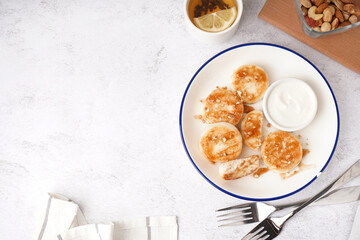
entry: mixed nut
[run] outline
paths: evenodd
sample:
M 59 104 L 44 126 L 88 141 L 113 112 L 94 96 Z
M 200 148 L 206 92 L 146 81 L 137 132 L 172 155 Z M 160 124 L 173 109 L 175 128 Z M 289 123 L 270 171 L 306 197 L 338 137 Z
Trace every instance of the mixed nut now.
M 360 0 L 299 0 L 302 12 L 306 22 L 310 27 L 316 31 L 322 32 L 326 32 L 349 25 L 356 23 L 360 20 L 360 6 L 358 2 Z

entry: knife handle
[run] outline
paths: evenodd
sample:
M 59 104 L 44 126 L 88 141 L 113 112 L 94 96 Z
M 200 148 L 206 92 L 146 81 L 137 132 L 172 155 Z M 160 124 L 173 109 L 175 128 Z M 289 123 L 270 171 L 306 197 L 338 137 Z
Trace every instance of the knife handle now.
M 298 212 L 315 201 L 323 196 L 325 196 L 334 190 L 353 179 L 358 176 L 360 175 L 360 159 L 359 159 L 347 170 L 338 178 L 332 183 L 325 188 L 323 190 L 307 201 L 294 210 L 291 216 L 295 215 Z

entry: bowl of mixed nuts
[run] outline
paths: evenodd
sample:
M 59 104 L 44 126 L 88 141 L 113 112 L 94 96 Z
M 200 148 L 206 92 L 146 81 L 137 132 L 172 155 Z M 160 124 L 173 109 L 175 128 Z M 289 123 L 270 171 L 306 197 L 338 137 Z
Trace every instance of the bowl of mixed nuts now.
M 345 31 L 351 29 L 360 25 L 360 0 L 296 0 L 299 16 L 303 24 L 304 31 L 308 36 L 313 37 L 317 37 L 326 35 Z

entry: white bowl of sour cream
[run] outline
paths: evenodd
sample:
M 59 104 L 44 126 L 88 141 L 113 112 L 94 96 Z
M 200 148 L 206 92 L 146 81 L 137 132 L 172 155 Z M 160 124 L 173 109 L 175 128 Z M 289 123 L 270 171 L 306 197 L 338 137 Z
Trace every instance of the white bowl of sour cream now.
M 308 84 L 301 80 L 294 78 L 287 78 L 276 81 L 270 85 L 264 96 L 263 103 L 263 108 L 266 119 L 276 128 L 285 131 L 296 131 L 304 128 L 310 124 L 316 115 L 317 109 L 317 99 L 314 91 Z

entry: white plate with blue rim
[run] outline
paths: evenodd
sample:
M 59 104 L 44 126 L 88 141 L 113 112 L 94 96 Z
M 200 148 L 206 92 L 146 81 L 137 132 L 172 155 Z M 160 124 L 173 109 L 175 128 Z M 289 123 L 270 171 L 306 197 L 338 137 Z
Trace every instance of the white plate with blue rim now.
M 180 108 L 180 129 L 182 141 L 187 155 L 197 171 L 212 185 L 221 191 L 229 195 L 246 200 L 261 201 L 269 201 L 284 198 L 300 191 L 315 181 L 327 166 L 336 148 L 339 132 L 339 113 L 335 97 L 329 84 L 323 75 L 309 60 L 290 49 L 277 45 L 265 43 L 249 43 L 232 47 L 217 54 L 204 63 L 197 71 L 190 81 L 185 91 Z M 257 178 L 251 175 L 234 180 L 223 180 L 218 172 L 218 165 L 210 163 L 202 154 L 199 145 L 201 135 L 207 125 L 194 116 L 203 114 L 203 105 L 200 100 L 205 99 L 217 86 L 230 88 L 232 74 L 239 67 L 247 64 L 258 65 L 264 69 L 268 76 L 270 84 L 278 80 L 286 78 L 296 78 L 305 81 L 314 91 L 317 97 L 318 107 L 316 115 L 312 122 L 305 128 L 291 133 L 299 139 L 303 149 L 309 150 L 308 154 L 304 156 L 302 162 L 308 168 L 285 179 L 278 174 L 270 171 Z M 269 125 L 264 118 L 263 131 L 263 139 L 268 133 L 278 130 L 274 127 Z M 259 153 L 251 150 L 244 145 L 240 158 Z M 262 101 L 251 105 L 254 109 L 262 110 Z

